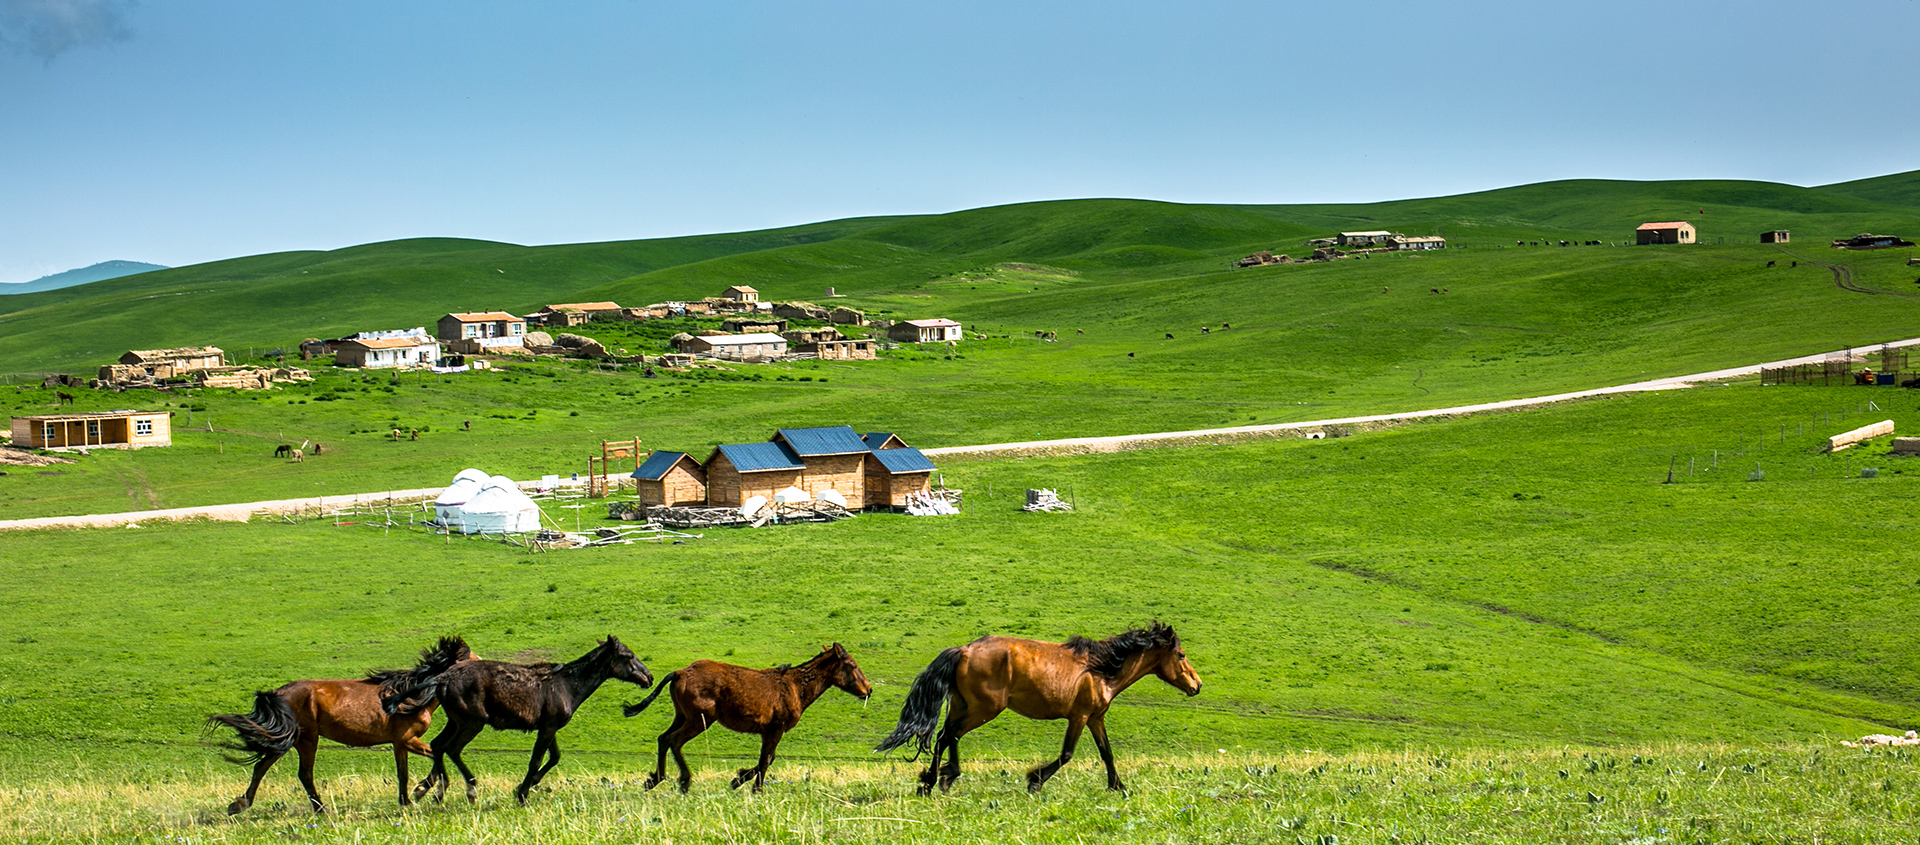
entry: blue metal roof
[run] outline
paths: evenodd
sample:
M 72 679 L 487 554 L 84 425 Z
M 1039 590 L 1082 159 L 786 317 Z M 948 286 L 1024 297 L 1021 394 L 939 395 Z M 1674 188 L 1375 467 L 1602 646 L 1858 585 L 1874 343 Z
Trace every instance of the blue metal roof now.
M 630 477 L 645 480 L 661 480 L 681 458 L 688 457 L 687 453 L 667 451 L 654 451 L 636 470 L 632 472 Z
M 722 445 L 717 449 L 738 471 L 744 473 L 775 470 L 792 470 L 805 468 L 796 454 L 783 443 L 768 442 L 764 443 L 732 444 Z
M 776 440 L 784 440 L 799 456 L 814 456 L 855 454 L 867 451 L 869 447 L 850 426 L 839 426 L 791 429 L 783 428 L 778 430 Z
M 866 442 L 869 448 L 877 448 L 888 439 L 896 435 L 888 432 L 869 432 L 861 435 L 862 439 Z
M 870 453 L 892 474 L 935 471 L 936 466 L 915 447 L 904 447 L 892 449 L 874 450 Z

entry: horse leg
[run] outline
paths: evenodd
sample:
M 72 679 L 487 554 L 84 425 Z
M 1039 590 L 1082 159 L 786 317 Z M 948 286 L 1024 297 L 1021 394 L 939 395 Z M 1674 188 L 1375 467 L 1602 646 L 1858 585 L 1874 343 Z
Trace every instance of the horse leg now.
M 684 757 L 683 750 L 684 744 L 700 734 L 706 729 L 704 717 L 697 721 L 692 719 L 687 720 L 671 743 L 671 750 L 679 771 L 678 785 L 683 795 L 690 791 L 691 771 Z
M 475 723 L 471 726 L 461 725 L 458 733 L 449 738 L 445 733 L 436 739 L 436 746 L 442 738 L 448 740 L 445 755 L 451 758 L 466 783 L 466 793 L 470 803 L 477 802 L 477 779 L 465 763 L 463 757 L 464 748 L 477 736 L 484 727 L 484 723 Z M 449 780 L 443 770 L 439 773 L 442 795 Z M 448 733 L 452 732 L 455 726 L 450 725 Z M 436 801 L 440 800 L 436 794 Z
M 655 770 L 648 776 L 643 785 L 643 789 L 650 790 L 664 780 L 666 760 L 669 748 L 670 738 L 683 727 L 687 720 L 677 711 L 674 720 L 666 731 L 659 736 L 657 742 L 657 758 Z
M 936 784 L 940 784 L 944 790 L 952 784 L 952 777 L 958 777 L 957 746 L 954 754 L 956 761 L 952 767 L 953 773 L 944 784 L 940 783 L 941 760 L 952 740 L 957 739 L 953 734 L 965 711 L 965 700 L 958 696 L 953 696 L 950 700 L 947 717 L 934 739 L 932 756 L 928 767 L 920 776 L 921 784 L 916 792 L 920 795 L 929 795 Z
M 263 756 L 254 766 L 251 782 L 244 795 L 231 803 L 228 808 L 229 815 L 237 814 L 251 806 L 254 801 L 257 790 L 264 776 L 267 772 L 282 755 Z
M 531 790 L 539 781 L 547 770 L 558 761 L 558 754 L 555 729 L 544 729 L 539 732 L 530 760 L 527 775 L 514 793 L 520 804 L 524 805 Z M 550 754 L 551 760 L 542 766 L 542 756 Z
M 1104 711 L 1091 717 L 1088 722 L 1088 727 L 1107 770 L 1109 778 L 1108 788 L 1113 791 L 1125 792 L 1126 788 L 1118 776 L 1110 743 L 1104 722 Z
M 421 756 L 432 760 L 434 755 L 430 746 L 416 734 L 407 738 L 404 742 L 395 744 L 406 748 L 407 753 Z M 432 781 L 430 776 L 423 779 L 419 786 L 412 792 L 411 799 L 417 801 L 431 785 Z M 406 770 L 403 765 L 399 771 L 402 791 L 405 795 Z
M 959 739 L 994 718 L 998 713 L 999 709 L 968 708 L 963 700 L 959 703 L 959 719 L 950 718 L 941 735 L 947 750 L 947 762 L 940 772 L 938 783 L 943 793 L 949 790 L 961 775 L 960 760 L 958 750 Z
M 752 791 L 758 793 L 763 791 L 766 772 L 774 756 L 776 747 L 782 736 L 782 732 L 776 728 L 770 728 L 762 736 L 762 749 L 757 766 L 739 770 L 736 777 L 732 782 L 731 787 L 736 789 L 750 777 L 754 780 Z
M 296 749 L 299 760 L 299 777 L 309 797 L 314 813 L 325 813 L 325 807 L 315 787 L 313 776 L 314 759 L 316 755 L 318 738 L 317 734 L 309 734 L 303 731 L 296 741 Z
M 1085 716 L 1076 714 L 1068 717 L 1068 726 L 1061 753 L 1056 760 L 1030 770 L 1027 776 L 1029 792 L 1036 792 L 1063 766 L 1070 761 L 1081 732 L 1089 719 Z
M 406 742 L 402 741 L 393 743 L 393 751 L 395 759 L 398 794 L 398 804 L 403 807 L 411 805 L 408 787 L 408 754 L 410 753 Z

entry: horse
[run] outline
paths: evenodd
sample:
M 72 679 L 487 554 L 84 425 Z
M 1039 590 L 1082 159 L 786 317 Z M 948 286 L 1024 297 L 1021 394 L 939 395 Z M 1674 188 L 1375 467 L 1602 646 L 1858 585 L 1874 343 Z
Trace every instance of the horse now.
M 917 738 L 920 753 L 927 751 L 943 703 L 949 704 L 947 718 L 932 746 L 933 759 L 920 777 L 919 795 L 929 795 L 936 782 L 944 793 L 960 775 L 957 741 L 1007 709 L 1036 720 L 1066 719 L 1067 728 L 1060 756 L 1027 772 L 1028 791 L 1037 791 L 1071 758 L 1082 728 L 1090 730 L 1107 769 L 1109 790 L 1125 791 L 1116 769 L 1103 718 L 1115 697 L 1149 673 L 1190 696 L 1199 694 L 1202 681 L 1187 659 L 1179 637 L 1170 626 L 1156 621 L 1146 628 L 1134 628 L 1099 642 L 1075 636 L 1063 644 L 993 636 L 943 651 L 913 682 L 896 728 L 875 749 L 886 752 Z
M 447 723 L 431 743 L 433 766 L 430 775 L 413 790 L 416 800 L 437 784 L 434 801 L 441 801 L 449 781 L 444 762 L 450 756 L 466 781 L 469 802 L 477 800 L 477 780 L 462 758 L 463 749 L 485 728 L 538 732 L 527 774 L 514 793 L 523 806 L 531 790 L 560 759 L 555 733 L 569 722 L 576 709 L 608 678 L 617 678 L 645 688 L 653 684 L 653 676 L 628 647 L 612 635 L 578 659 L 564 665 L 545 663 L 525 665 L 486 660 L 467 661 L 450 667 L 433 678 Z M 400 702 L 383 699 L 383 705 Z
M 313 449 L 312 453 L 316 456 L 322 455 L 324 450 L 322 444 L 316 441 L 313 445 Z
M 1174 339 L 1174 335 L 1170 333 L 1167 333 L 1164 338 L 1169 340 Z
M 229 804 L 228 814 L 237 814 L 251 806 L 262 779 L 275 762 L 292 749 L 299 753 L 299 776 L 315 813 L 326 812 L 313 780 L 314 759 L 320 737 L 353 747 L 393 744 L 400 806 L 409 806 L 407 754 L 431 755 L 429 746 L 419 738 L 427 731 L 437 702 L 435 688 L 428 680 L 452 664 L 474 658 L 466 643 L 459 637 L 443 637 L 435 647 L 424 651 L 413 670 L 375 670 L 362 679 L 294 681 L 273 691 L 256 692 L 252 713 L 209 715 L 208 723 L 227 725 L 238 733 L 239 741 L 225 746 L 249 755 L 234 761 L 254 766 L 251 781 L 244 795 Z M 383 706 L 383 697 L 396 703 L 392 709 Z
M 75 403 L 76 399 L 75 395 L 61 391 L 56 391 L 56 404 L 61 405 L 70 405 Z
M 656 767 L 643 784 L 649 790 L 664 780 L 667 753 L 670 749 L 679 770 L 679 791 L 688 793 L 692 775 L 682 753 L 683 746 L 715 723 L 739 733 L 760 735 L 761 749 L 758 765 L 738 770 L 729 787 L 736 789 L 751 778 L 754 792 L 762 792 L 767 770 L 782 736 L 796 727 L 805 710 L 831 686 L 866 701 L 872 693 L 872 686 L 842 645 L 836 642 L 805 663 L 759 670 L 702 659 L 663 677 L 654 691 L 639 703 L 623 707 L 624 716 L 633 717 L 644 711 L 662 692 L 671 688 L 676 714 L 669 728 L 659 736 Z
M 291 449 L 289 456 L 290 462 L 304 462 L 304 452 L 300 449 Z
M 293 449 L 290 444 L 282 444 L 275 448 L 273 455 L 275 458 L 288 457 Z
M 1772 268 L 1776 266 L 1776 262 L 1772 260 L 1769 260 L 1766 265 L 1767 268 Z

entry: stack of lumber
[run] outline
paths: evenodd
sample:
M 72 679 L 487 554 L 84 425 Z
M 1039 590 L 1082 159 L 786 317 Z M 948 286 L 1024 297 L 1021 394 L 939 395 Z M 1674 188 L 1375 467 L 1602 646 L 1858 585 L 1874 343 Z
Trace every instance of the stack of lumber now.
M 1073 507 L 1059 498 L 1056 490 L 1048 489 L 1033 489 L 1029 488 L 1026 492 L 1027 503 L 1022 509 L 1027 512 L 1057 512 L 1072 511 Z

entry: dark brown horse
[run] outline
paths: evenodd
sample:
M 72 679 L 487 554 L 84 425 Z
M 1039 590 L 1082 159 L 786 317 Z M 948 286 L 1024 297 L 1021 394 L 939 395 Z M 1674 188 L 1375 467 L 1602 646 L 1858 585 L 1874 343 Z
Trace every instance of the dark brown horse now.
M 949 704 L 948 715 L 933 746 L 933 759 L 921 778 L 920 794 L 929 794 L 936 783 L 945 792 L 960 775 L 957 740 L 1009 709 L 1036 720 L 1066 719 L 1068 723 L 1062 751 L 1056 760 L 1037 766 L 1027 773 L 1028 789 L 1037 792 L 1071 757 L 1083 727 L 1090 730 L 1107 769 L 1109 790 L 1122 790 L 1103 719 L 1113 699 L 1135 682 L 1151 674 L 1191 696 L 1199 694 L 1202 681 L 1188 661 L 1178 636 L 1167 624 L 1155 622 L 1147 628 L 1130 630 L 1099 642 L 1075 636 L 1063 644 L 992 636 L 944 651 L 913 681 L 897 727 L 875 750 L 885 752 L 918 738 L 920 751 L 927 751 L 943 703 Z M 946 767 L 941 770 L 941 755 L 947 755 Z
M 683 794 L 690 789 L 691 773 L 682 753 L 683 745 L 716 723 L 736 732 L 760 735 L 762 742 L 758 765 L 739 770 L 730 787 L 737 788 L 752 778 L 754 792 L 762 791 L 767 770 L 782 736 L 796 726 L 805 710 L 830 687 L 837 687 L 865 702 L 873 690 L 854 659 L 836 642 L 805 663 L 760 670 L 703 660 L 665 676 L 657 689 L 638 704 L 625 706 L 623 713 L 630 718 L 645 710 L 661 692 L 671 687 L 676 714 L 670 727 L 659 736 L 657 765 L 643 785 L 649 790 L 664 780 L 666 755 L 671 750 L 680 773 L 678 783 Z
M 576 709 L 610 677 L 647 687 L 653 685 L 652 675 L 627 646 L 612 635 L 582 657 L 564 665 L 548 663 L 524 665 L 485 660 L 464 661 L 434 677 L 447 724 L 431 743 L 434 762 L 431 773 L 413 792 L 416 800 L 437 784 L 434 800 L 442 800 L 448 781 L 444 762 L 449 755 L 464 777 L 470 802 L 475 800 L 477 780 L 462 759 L 463 749 L 485 728 L 538 732 L 527 775 L 514 792 L 523 805 L 530 791 L 560 759 L 555 733 L 569 722 Z
M 239 741 L 226 746 L 250 756 L 239 761 L 253 765 L 252 779 L 244 795 L 231 803 L 227 811 L 234 815 L 249 807 L 266 772 L 291 749 L 299 752 L 299 776 L 315 812 L 326 811 L 313 782 L 313 765 L 319 739 L 323 737 L 355 748 L 393 744 L 401 805 L 409 805 L 407 754 L 431 755 L 429 747 L 420 737 L 426 732 L 437 704 L 431 678 L 455 663 L 473 657 L 467 645 L 459 637 L 445 637 L 434 648 L 423 652 L 415 669 L 375 671 L 363 679 L 295 681 L 270 692 L 257 692 L 252 713 L 212 715 L 208 722 L 227 725 L 239 733 Z M 383 708 L 383 696 L 395 703 L 392 709 Z

